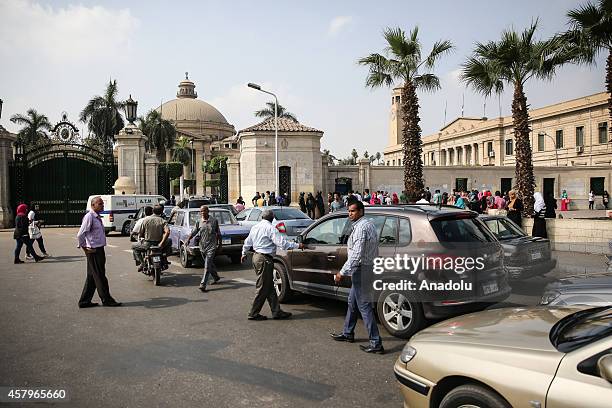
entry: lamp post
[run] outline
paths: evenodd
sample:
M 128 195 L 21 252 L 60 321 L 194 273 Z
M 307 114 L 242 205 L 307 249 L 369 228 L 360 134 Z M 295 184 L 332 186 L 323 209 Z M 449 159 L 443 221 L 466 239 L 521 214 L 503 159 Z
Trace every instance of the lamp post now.
M 0 99 L 0 119 L 2 115 L 2 111 L 3 101 L 4 100 Z
M 194 171 L 195 167 L 194 158 L 194 138 L 190 139 L 191 151 L 191 178 L 193 185 L 193 195 L 196 195 L 196 184 L 197 184 L 194 177 Z
M 134 125 L 134 121 L 136 120 L 137 116 L 137 108 L 138 102 L 132 99 L 130 94 L 128 99 L 125 103 L 125 108 L 126 118 L 131 125 Z
M 278 197 L 279 195 L 279 190 L 278 157 L 278 103 L 277 96 L 273 93 L 262 89 L 260 85 L 253 83 L 248 83 L 248 87 L 252 88 L 259 91 L 273 96 L 275 100 L 274 116 L 275 134 L 275 172 L 274 170 L 275 178 L 275 196 Z
M 538 135 L 539 136 L 541 135 L 550 138 L 553 143 L 554 148 L 555 152 L 556 162 L 556 167 L 560 166 L 559 165 L 558 158 L 558 154 L 556 142 L 551 135 L 549 135 L 545 132 L 539 132 Z

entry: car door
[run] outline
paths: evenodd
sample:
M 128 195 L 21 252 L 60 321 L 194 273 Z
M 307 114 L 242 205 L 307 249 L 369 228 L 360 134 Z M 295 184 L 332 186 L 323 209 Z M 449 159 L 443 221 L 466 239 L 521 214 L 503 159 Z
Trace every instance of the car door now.
M 173 251 L 178 251 L 179 245 L 179 233 L 180 227 L 177 223 L 178 215 L 183 213 L 180 211 L 178 211 L 173 213 L 168 221 L 168 225 L 170 230 L 170 235 L 171 243 Z
M 341 250 L 346 245 L 342 243 L 342 236 L 348 218 L 344 215 L 326 219 L 318 223 L 303 235 L 303 243 L 309 247 L 303 251 L 295 250 L 290 253 L 292 267 L 291 276 L 295 290 L 325 296 L 332 296 L 336 293 L 333 275 L 340 270 Z
M 241 222 L 241 224 L 246 226 L 251 227 L 259 222 L 261 219 L 262 210 L 258 208 L 255 208 L 251 209 L 249 214 L 244 221 Z
M 609 336 L 592 344 L 568 353 L 561 361 L 547 394 L 545 406 L 549 408 L 572 408 L 577 407 L 608 408 L 612 399 L 612 384 L 601 376 L 597 367 L 597 362 L 603 355 L 612 354 L 612 337 Z

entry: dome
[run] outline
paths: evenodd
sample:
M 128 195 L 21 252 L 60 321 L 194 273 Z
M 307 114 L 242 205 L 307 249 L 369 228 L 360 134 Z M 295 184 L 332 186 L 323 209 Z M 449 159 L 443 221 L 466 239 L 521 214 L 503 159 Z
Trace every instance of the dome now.
M 177 99 L 166 102 L 161 107 L 156 110 L 161 112 L 163 119 L 178 121 L 183 120 L 192 121 L 215 122 L 215 123 L 228 124 L 224 116 L 213 106 L 201 100 L 197 100 L 197 92 L 195 92 L 195 85 L 188 77 L 187 71 L 184 78 L 179 84 L 177 94 Z
M 188 98 L 178 98 L 162 104 L 162 106 L 156 109 L 156 110 L 161 112 L 163 120 L 164 119 L 176 121 L 184 120 L 195 121 L 214 122 L 224 124 L 228 124 L 228 123 L 224 116 L 213 106 L 201 100 Z

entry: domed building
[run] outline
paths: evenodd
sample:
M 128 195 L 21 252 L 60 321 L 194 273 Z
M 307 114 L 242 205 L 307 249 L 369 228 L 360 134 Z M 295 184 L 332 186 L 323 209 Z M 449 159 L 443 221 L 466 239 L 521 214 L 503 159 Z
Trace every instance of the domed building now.
M 187 72 L 184 79 L 179 83 L 176 98 L 164 103 L 156 110 L 160 112 L 162 117 L 173 122 L 177 130 L 177 138 L 183 136 L 193 141 L 193 145 L 195 161 L 195 183 L 196 189 L 195 194 L 203 194 L 202 188 L 204 177 L 201 167 L 203 161 L 211 159 L 211 143 L 216 142 L 235 135 L 235 127 L 231 125 L 220 111 L 210 104 L 197 98 L 196 85 L 188 77 Z M 190 173 L 186 172 L 186 179 L 190 179 Z

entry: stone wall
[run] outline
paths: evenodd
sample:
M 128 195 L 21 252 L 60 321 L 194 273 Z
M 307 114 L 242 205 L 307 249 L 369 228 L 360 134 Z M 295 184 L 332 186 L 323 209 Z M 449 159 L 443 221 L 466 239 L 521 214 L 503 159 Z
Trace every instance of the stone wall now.
M 612 219 L 608 220 L 568 219 L 546 219 L 548 237 L 551 241 L 552 249 L 558 251 L 567 251 L 607 255 L 612 254 L 612 250 L 609 243 L 612 242 Z M 523 219 L 523 228 L 526 233 L 531 234 L 533 223 L 533 219 Z

